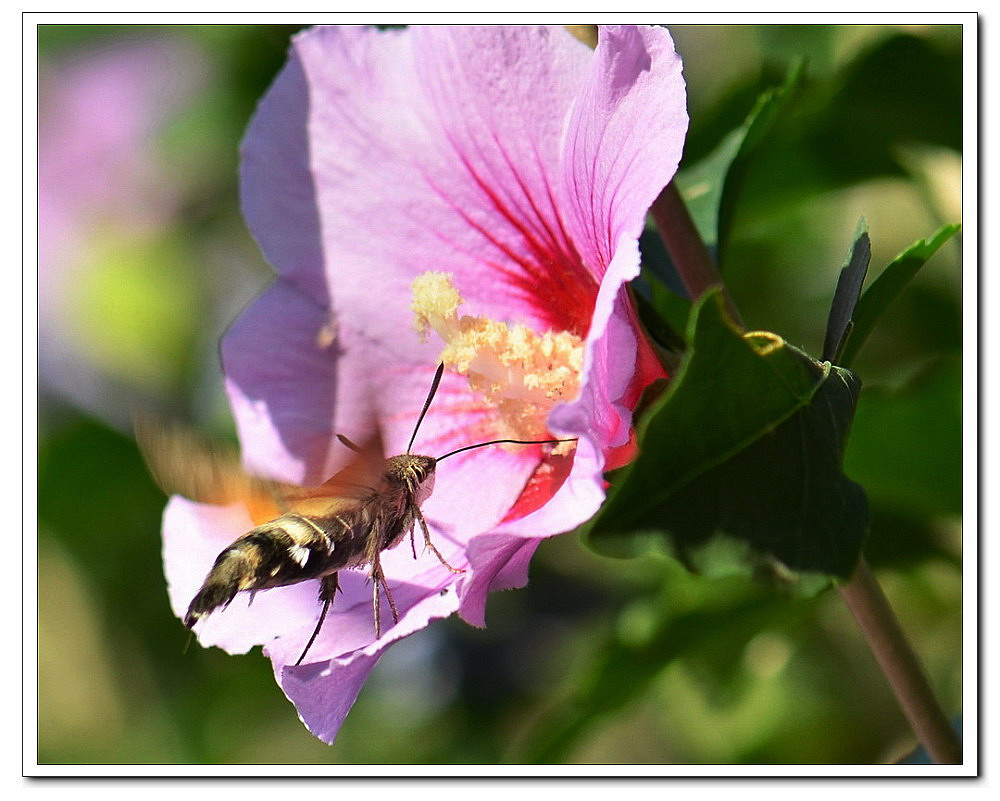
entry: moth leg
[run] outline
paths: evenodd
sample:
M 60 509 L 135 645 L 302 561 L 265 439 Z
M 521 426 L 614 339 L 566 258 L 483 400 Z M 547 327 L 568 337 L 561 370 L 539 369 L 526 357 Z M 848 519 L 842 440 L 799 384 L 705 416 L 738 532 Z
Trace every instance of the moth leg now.
M 409 531 L 411 543 L 411 549 L 414 559 L 417 559 L 417 556 L 415 548 L 415 524 L 411 524 Z
M 319 619 L 313 632 L 310 638 L 298 660 L 294 663 L 296 666 L 300 664 L 313 644 L 320 631 L 339 586 L 338 574 L 336 572 L 321 578 L 321 585 L 319 595 L 319 599 L 324 602 Z
M 447 562 L 433 544 L 430 537 L 429 529 L 420 509 L 415 506 L 415 515 L 420 524 L 424 534 L 425 544 L 445 567 L 453 573 L 464 573 L 465 569 L 459 569 L 452 566 Z
M 373 557 L 371 576 L 373 583 L 373 606 L 376 640 L 381 636 L 380 607 L 380 587 L 384 590 L 395 623 L 399 623 L 399 616 L 397 608 L 381 567 L 380 557 L 377 552 Z
M 376 641 L 381 637 L 380 608 L 379 583 L 373 574 L 372 578 L 373 582 L 373 615 Z
M 394 622 L 395 623 L 399 623 L 399 614 L 389 587 L 383 576 L 382 585 L 389 603 Z

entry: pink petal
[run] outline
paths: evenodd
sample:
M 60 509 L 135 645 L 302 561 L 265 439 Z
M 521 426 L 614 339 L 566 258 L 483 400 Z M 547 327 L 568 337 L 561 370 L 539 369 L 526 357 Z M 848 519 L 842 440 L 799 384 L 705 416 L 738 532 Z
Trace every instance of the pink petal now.
M 628 298 L 622 286 L 613 294 L 615 283 L 607 278 L 602 284 L 597 309 L 608 311 L 607 316 L 599 319 L 595 311 L 594 325 L 586 341 L 580 393 L 577 399 L 556 407 L 549 417 L 550 428 L 561 435 L 588 437 L 600 451 L 622 445 L 629 440 L 632 418 L 631 409 L 623 402 L 638 363 L 637 335 L 627 310 Z M 620 251 L 626 259 L 632 257 L 627 246 Z
M 468 30 L 420 28 L 394 35 L 354 29 L 319 29 L 297 36 L 291 61 L 260 106 L 244 142 L 243 209 L 267 256 L 280 272 L 314 291 L 326 293 L 341 317 L 405 359 L 429 361 L 409 327 L 410 281 L 431 268 L 451 272 L 468 303 L 467 313 L 495 312 L 547 327 L 552 314 L 565 312 L 573 319 L 560 328 L 585 330 L 596 286 L 575 255 L 554 202 L 562 129 L 592 53 L 561 29 L 487 27 Z M 552 284 L 549 298 L 528 291 L 542 280 Z M 516 92 L 499 83 L 501 75 L 516 83 Z M 573 302 L 548 303 L 560 296 Z M 482 92 L 492 86 L 489 102 Z
M 472 540 L 467 551 L 470 568 L 470 576 L 464 583 L 462 590 L 462 602 L 459 611 L 464 620 L 474 626 L 482 627 L 486 626 L 485 609 L 488 595 L 491 591 L 525 586 L 527 582 L 528 564 L 541 540 L 522 538 L 492 533 L 482 535 Z
M 288 654 L 265 649 L 273 662 L 276 680 L 296 707 L 303 722 L 312 733 L 325 742 L 331 743 L 355 700 L 365 679 L 383 652 L 390 644 L 427 626 L 432 620 L 450 616 L 458 606 L 457 595 L 452 591 L 426 593 L 418 603 L 410 607 L 402 620 L 379 640 L 346 656 L 323 662 L 294 666 L 289 663 Z
M 347 664 L 319 663 L 290 667 L 281 667 L 279 662 L 274 663 L 276 680 L 289 700 L 294 704 L 303 723 L 315 736 L 328 744 L 332 744 L 343 722 L 354 703 L 368 675 L 378 661 L 378 656 L 358 655 Z
M 245 467 L 255 474 L 299 484 L 318 484 L 330 476 L 351 454 L 333 438 L 337 432 L 359 443 L 366 441 L 376 429 L 366 365 L 357 355 L 364 352 L 364 341 L 299 287 L 287 281 L 277 281 L 246 310 L 224 335 L 221 348 L 227 388 L 243 447 Z M 352 354 L 351 360 L 342 356 L 348 349 Z
M 581 398 L 554 411 L 550 422 L 566 433 L 595 436 L 604 448 L 619 446 L 628 441 L 631 413 L 624 401 L 640 360 L 639 343 L 623 284 L 639 274 L 638 241 L 649 205 L 672 178 L 681 155 L 687 123 L 681 64 L 668 33 L 662 28 L 628 27 L 602 27 L 588 79 L 569 121 L 563 164 L 563 195 L 568 227 L 584 259 L 602 277 L 587 338 Z
M 571 473 L 544 505 L 527 515 L 500 523 L 489 533 L 473 539 L 468 548 L 470 576 L 460 589 L 462 604 L 460 611 L 462 618 L 473 625 L 484 626 L 487 597 L 490 591 L 524 586 L 527 582 L 528 562 L 542 539 L 572 530 L 594 515 L 604 499 L 603 455 L 595 451 L 589 439 L 582 439 L 578 444 Z
M 568 227 L 585 262 L 602 277 L 624 241 L 637 240 L 652 201 L 673 176 L 681 156 L 687 127 L 685 87 L 681 73 L 681 63 L 666 29 L 637 26 L 602 26 L 589 73 L 568 123 L 563 162 L 563 197 Z M 637 263 L 634 270 L 624 270 L 614 280 L 627 280 L 637 275 Z

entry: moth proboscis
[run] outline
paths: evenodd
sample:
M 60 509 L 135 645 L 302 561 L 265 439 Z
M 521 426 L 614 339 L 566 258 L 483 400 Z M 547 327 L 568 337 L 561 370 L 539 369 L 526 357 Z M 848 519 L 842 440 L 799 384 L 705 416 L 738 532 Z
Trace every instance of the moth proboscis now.
M 384 592 L 395 622 L 399 621 L 398 610 L 381 566 L 381 553 L 396 546 L 409 533 L 415 559 L 415 526 L 421 527 L 425 546 L 450 572 L 465 572 L 449 564 L 434 545 L 420 506 L 432 492 L 437 463 L 457 453 L 494 444 L 544 444 L 573 441 L 569 439 L 524 440 L 498 439 L 462 447 L 438 457 L 411 454 L 414 439 L 438 389 L 444 365 L 438 367 L 405 453 L 386 458 L 378 435 L 359 446 L 339 433 L 337 439 L 356 454 L 347 465 L 323 484 L 310 488 L 253 477 L 242 470 L 236 449 L 223 449 L 190 431 L 137 414 L 135 422 L 136 435 L 154 477 L 166 492 L 181 494 L 204 503 L 227 504 L 244 502 L 256 526 L 222 550 L 185 613 L 184 622 L 189 629 L 217 608 L 227 606 L 239 592 L 275 588 L 314 579 L 320 581 L 319 596 L 322 606 L 317 623 L 296 664 L 300 664 L 318 636 L 339 586 L 338 575 L 342 569 L 368 566 L 373 588 L 372 604 L 376 639 L 381 636 L 380 595 Z

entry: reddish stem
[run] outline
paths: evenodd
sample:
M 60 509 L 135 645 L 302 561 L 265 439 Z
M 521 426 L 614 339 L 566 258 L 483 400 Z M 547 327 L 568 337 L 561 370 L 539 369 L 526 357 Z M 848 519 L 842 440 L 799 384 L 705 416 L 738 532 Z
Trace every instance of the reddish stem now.
M 704 292 L 713 287 L 721 285 L 731 317 L 741 327 L 745 326 L 716 266 L 712 259 L 673 180 L 664 188 L 651 207 L 650 212 L 691 301 L 697 300 Z
M 840 587 L 840 593 L 856 619 L 917 737 L 937 764 L 962 764 L 962 745 L 956 733 L 937 701 L 926 677 L 882 590 L 863 557 L 848 582 Z

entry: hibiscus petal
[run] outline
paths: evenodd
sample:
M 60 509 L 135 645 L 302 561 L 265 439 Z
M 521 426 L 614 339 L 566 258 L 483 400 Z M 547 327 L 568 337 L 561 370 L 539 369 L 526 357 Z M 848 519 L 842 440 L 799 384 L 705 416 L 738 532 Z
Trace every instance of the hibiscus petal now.
M 595 310 L 594 326 L 586 341 L 579 396 L 576 400 L 556 407 L 549 417 L 550 428 L 563 436 L 588 437 L 601 452 L 622 445 L 629 440 L 632 415 L 624 400 L 637 364 L 637 336 L 627 306 L 629 302 L 624 287 L 615 288 L 615 283 L 608 278 L 602 285 L 597 308 L 606 311 L 606 316 L 598 317 Z M 638 253 L 630 253 L 626 245 L 619 253 L 619 258 L 638 261 Z
M 603 278 L 623 240 L 638 240 L 649 206 L 674 174 L 681 157 L 688 120 L 681 64 L 667 29 L 636 26 L 602 26 L 588 78 L 572 111 L 567 130 L 563 163 L 562 199 L 568 227 L 584 261 Z M 615 280 L 626 280 L 638 273 L 633 274 L 615 276 Z
M 462 603 L 460 613 L 463 619 L 475 626 L 485 626 L 485 608 L 488 592 L 524 586 L 527 582 L 528 563 L 543 538 L 570 531 L 594 515 L 604 499 L 603 482 L 603 456 L 588 439 L 580 439 L 574 458 L 573 470 L 547 503 L 535 511 L 517 519 L 505 521 L 492 529 L 491 533 L 474 538 L 468 546 L 469 576 L 460 588 Z
M 223 338 L 221 349 L 227 389 L 240 436 L 246 469 L 255 474 L 299 484 L 318 484 L 330 476 L 352 454 L 335 443 L 334 433 L 340 433 L 362 443 L 374 432 L 375 415 L 371 410 L 365 342 L 299 287 L 287 281 L 276 281 L 242 313 Z M 352 359 L 342 357 L 350 349 Z
M 497 314 L 547 326 L 555 315 L 570 314 L 572 322 L 555 327 L 584 331 L 597 286 L 573 251 L 555 203 L 561 135 L 592 52 L 561 29 L 484 27 L 466 30 L 420 28 L 394 35 L 358 29 L 316 29 L 297 36 L 289 64 L 260 105 L 245 139 L 242 187 L 244 212 L 264 251 L 279 272 L 315 292 L 324 292 L 346 321 L 415 363 L 430 361 L 412 333 L 399 324 L 409 318 L 409 284 L 415 276 L 432 269 L 451 272 L 472 313 Z
M 367 677 L 380 657 L 380 653 L 373 656 L 359 654 L 346 664 L 320 663 L 289 667 L 278 661 L 274 662 L 276 680 L 289 700 L 293 703 L 303 724 L 317 737 L 331 745 L 344 720 L 354 703 Z
M 297 666 L 288 665 L 285 656 L 265 650 L 272 658 L 276 679 L 298 711 L 300 718 L 310 731 L 324 742 L 331 743 L 355 700 L 365 679 L 386 648 L 394 642 L 426 627 L 431 620 L 450 616 L 459 605 L 454 591 L 428 593 L 419 602 L 412 606 L 400 622 L 380 640 L 347 656 L 320 663 Z
M 473 539 L 468 548 L 470 575 L 462 589 L 462 602 L 459 611 L 462 618 L 471 625 L 485 627 L 485 609 L 489 591 L 525 586 L 527 579 L 528 564 L 540 541 L 499 534 L 486 534 Z

